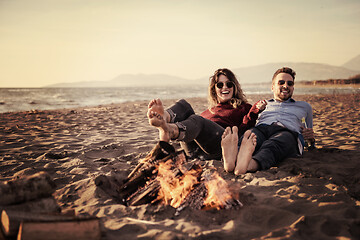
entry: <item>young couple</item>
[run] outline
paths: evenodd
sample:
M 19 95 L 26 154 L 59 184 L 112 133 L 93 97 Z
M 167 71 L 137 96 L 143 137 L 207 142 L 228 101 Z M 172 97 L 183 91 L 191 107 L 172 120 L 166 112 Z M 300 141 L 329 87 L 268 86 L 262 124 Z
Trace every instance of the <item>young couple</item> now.
M 210 79 L 208 99 L 209 105 L 208 109 L 199 115 L 196 114 L 189 103 L 182 99 L 169 108 L 165 110 L 160 99 L 155 99 L 150 101 L 147 114 L 150 125 L 158 128 L 160 141 L 178 140 L 189 156 L 193 156 L 200 150 L 208 159 L 223 159 L 225 171 L 233 172 L 237 175 L 248 172 L 267 169 L 277 164 L 286 158 L 302 154 L 304 144 L 304 140 L 315 142 L 312 126 L 312 108 L 308 103 L 291 99 L 294 89 L 295 73 L 292 69 L 285 67 L 275 71 L 272 80 L 272 90 L 275 98 L 267 101 L 261 100 L 252 106 L 248 103 L 238 81 L 233 73 L 228 69 L 218 69 Z M 307 125 L 307 129 L 302 122 L 303 117 Z

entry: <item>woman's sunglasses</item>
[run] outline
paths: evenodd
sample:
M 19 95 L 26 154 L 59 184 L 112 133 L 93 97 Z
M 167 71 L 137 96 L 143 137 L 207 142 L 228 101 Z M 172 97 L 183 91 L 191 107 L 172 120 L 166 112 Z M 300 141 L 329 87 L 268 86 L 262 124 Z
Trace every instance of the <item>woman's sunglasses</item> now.
M 217 82 L 216 85 L 216 87 L 220 89 L 223 88 L 224 84 L 223 82 Z M 227 87 L 227 88 L 231 88 L 235 85 L 231 82 L 229 81 L 225 83 Z
M 294 85 L 294 81 L 290 81 L 280 80 L 278 81 L 278 85 L 284 85 L 285 83 L 286 81 L 288 86 L 293 86 Z

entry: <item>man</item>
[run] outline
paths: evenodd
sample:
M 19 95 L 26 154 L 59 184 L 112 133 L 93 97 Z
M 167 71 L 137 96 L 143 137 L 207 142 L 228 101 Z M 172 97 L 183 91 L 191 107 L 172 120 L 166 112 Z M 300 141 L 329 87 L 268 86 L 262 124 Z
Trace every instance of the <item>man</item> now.
M 315 142 L 313 128 L 313 120 L 312 109 L 309 103 L 301 101 L 295 101 L 292 97 L 294 89 L 295 72 L 290 68 L 284 67 L 277 70 L 274 74 L 272 80 L 272 88 L 274 98 L 268 101 L 265 110 L 260 113 L 255 127 L 245 133 L 239 143 L 240 147 L 239 152 L 236 151 L 238 143 L 237 131 L 236 127 L 226 129 L 222 137 L 222 150 L 224 165 L 228 166 L 227 171 L 233 171 L 237 175 L 255 171 L 267 169 L 277 164 L 286 158 L 301 155 L 304 147 L 304 140 L 309 141 L 313 147 Z M 302 120 L 305 119 L 305 124 Z

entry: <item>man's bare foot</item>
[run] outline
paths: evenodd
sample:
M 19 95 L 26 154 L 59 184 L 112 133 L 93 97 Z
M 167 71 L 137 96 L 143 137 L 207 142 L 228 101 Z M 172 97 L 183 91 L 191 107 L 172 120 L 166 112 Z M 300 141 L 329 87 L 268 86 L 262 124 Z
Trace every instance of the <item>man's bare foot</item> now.
M 240 149 L 238 153 L 236 162 L 236 166 L 234 171 L 235 175 L 245 174 L 248 170 L 248 168 L 249 164 L 252 159 L 252 155 L 255 149 L 256 145 L 256 135 L 249 130 L 247 130 L 244 134 L 241 144 Z
M 170 139 L 169 125 L 159 113 L 149 110 L 147 116 L 148 116 L 149 124 L 152 126 L 156 127 L 159 131 L 159 135 L 160 141 L 164 141 L 169 142 L 171 138 Z
M 234 170 L 238 151 L 238 129 L 235 125 L 232 129 L 229 127 L 226 128 L 222 136 L 221 144 L 222 150 L 222 155 L 224 162 L 224 167 L 225 171 L 230 172 Z

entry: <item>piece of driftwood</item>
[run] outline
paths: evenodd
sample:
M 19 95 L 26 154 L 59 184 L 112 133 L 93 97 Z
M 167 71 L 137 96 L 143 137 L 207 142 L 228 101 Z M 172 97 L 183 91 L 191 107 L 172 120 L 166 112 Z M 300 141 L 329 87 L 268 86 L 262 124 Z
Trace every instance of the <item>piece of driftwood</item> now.
M 56 212 L 60 213 L 61 209 L 54 198 L 55 197 L 46 197 L 48 198 L 43 198 L 30 201 L 18 204 L 8 205 L 4 206 L 0 206 L 0 211 L 3 210 L 22 211 L 27 212 L 48 213 L 56 213 Z
M 5 236 L 16 236 L 18 232 L 19 228 L 21 222 L 30 222 L 37 221 L 35 222 L 43 221 L 41 222 L 54 221 L 75 221 L 79 219 L 71 215 L 53 214 L 47 213 L 49 214 L 43 213 L 27 212 L 7 210 L 3 210 L 1 214 L 1 228 Z
M 4 182 L 0 182 L 0 205 L 6 205 L 15 204 L 36 199 L 51 196 L 54 191 L 56 186 L 48 173 L 44 172 L 41 172 L 28 176 L 23 177 Z
M 40 222 L 23 222 L 21 223 L 17 237 L 17 240 L 67 240 L 71 239 L 82 240 L 101 240 L 101 233 L 99 219 L 81 219 L 83 220 L 62 221 Z

